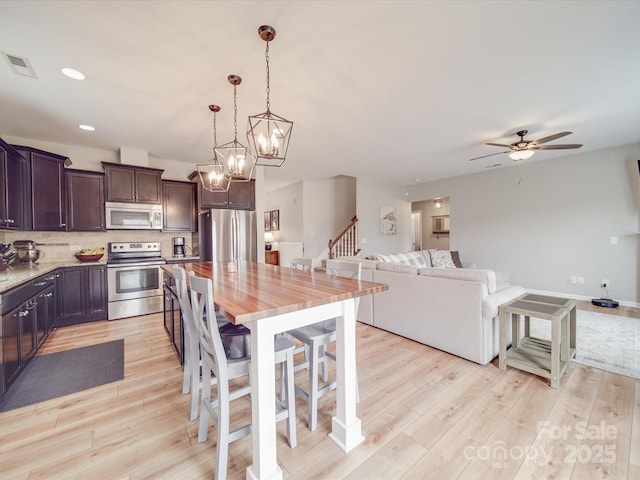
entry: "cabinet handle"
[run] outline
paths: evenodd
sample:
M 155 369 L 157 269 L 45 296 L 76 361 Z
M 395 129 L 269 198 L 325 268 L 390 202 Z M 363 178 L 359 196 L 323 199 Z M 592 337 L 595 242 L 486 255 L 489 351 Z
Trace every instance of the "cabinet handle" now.
M 54 293 L 50 292 L 44 295 L 43 296 L 43 297 L 48 298 L 53 296 L 53 294 Z
M 28 310 L 26 311 L 20 311 L 19 313 L 19 317 L 23 317 L 28 316 L 29 312 Z
M 43 286 L 47 284 L 47 282 L 39 282 L 34 284 L 36 285 L 34 286 Z
M 15 223 L 14 219 L 7 219 L 6 222 L 10 224 L 14 224 Z
M 52 275 L 48 277 L 45 277 L 45 280 L 50 281 L 55 280 L 56 276 L 57 277 L 56 275 Z
M 66 227 L 66 223 L 61 223 L 60 226 L 62 227 Z

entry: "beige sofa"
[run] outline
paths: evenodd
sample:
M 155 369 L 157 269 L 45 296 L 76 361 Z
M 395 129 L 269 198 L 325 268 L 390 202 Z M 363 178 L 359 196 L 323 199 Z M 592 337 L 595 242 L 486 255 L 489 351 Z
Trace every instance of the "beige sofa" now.
M 354 261 L 362 263 L 362 279 L 383 283 L 389 286 L 389 291 L 362 298 L 358 314 L 359 321 L 411 339 L 480 364 L 486 364 L 499 354 L 499 325 L 498 308 L 500 304 L 507 302 L 525 293 L 523 288 L 498 283 L 494 272 L 490 270 L 467 268 L 439 268 L 415 266 L 399 263 L 365 259 L 360 257 L 341 257 L 342 260 Z

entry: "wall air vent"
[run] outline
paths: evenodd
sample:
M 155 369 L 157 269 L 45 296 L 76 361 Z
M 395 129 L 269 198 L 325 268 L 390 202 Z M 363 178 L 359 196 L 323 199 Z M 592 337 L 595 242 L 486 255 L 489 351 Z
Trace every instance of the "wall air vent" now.
M 3 57 L 4 56 L 13 72 L 19 75 L 25 76 L 33 78 L 37 78 L 36 74 L 28 59 L 14 55 L 2 52 Z

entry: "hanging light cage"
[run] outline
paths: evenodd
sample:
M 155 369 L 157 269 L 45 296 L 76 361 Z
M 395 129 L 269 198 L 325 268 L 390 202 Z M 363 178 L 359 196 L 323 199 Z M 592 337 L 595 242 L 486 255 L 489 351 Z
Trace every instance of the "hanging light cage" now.
M 288 149 L 293 122 L 275 114 L 270 111 L 270 83 L 269 60 L 269 42 L 275 38 L 275 28 L 264 24 L 258 30 L 259 35 L 266 43 L 265 57 L 266 61 L 266 111 L 260 114 L 249 116 L 248 121 L 247 138 L 252 153 L 256 160 L 255 164 L 261 166 L 268 166 L 279 167 L 284 163 Z
M 255 164 L 255 159 L 248 148 L 242 144 L 237 139 L 237 105 L 236 88 L 242 81 L 241 77 L 234 75 L 229 75 L 228 80 L 234 87 L 234 139 L 230 142 L 224 144 L 214 149 L 218 161 L 224 168 L 225 174 L 229 182 L 247 182 L 251 180 Z
M 209 105 L 209 109 L 214 115 L 213 125 L 214 131 L 214 156 L 209 163 L 197 164 L 196 167 L 202 188 L 211 192 L 227 192 L 230 183 L 228 178 L 225 174 L 224 166 L 219 162 L 215 153 L 215 148 L 217 147 L 216 128 L 216 113 L 220 111 L 220 107 L 217 105 Z

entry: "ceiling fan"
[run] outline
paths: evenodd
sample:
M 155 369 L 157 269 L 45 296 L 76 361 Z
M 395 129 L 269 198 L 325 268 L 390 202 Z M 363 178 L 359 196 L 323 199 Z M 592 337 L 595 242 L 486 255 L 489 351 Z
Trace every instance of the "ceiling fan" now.
M 582 147 L 582 144 L 570 144 L 548 145 L 542 145 L 542 144 L 567 136 L 573 132 L 562 132 L 542 138 L 535 141 L 524 140 L 524 136 L 529 132 L 526 130 L 521 130 L 516 133 L 521 139 L 509 145 L 494 143 L 485 143 L 488 145 L 508 148 L 508 150 L 481 156 L 470 159 L 471 161 L 495 155 L 508 153 L 510 158 L 517 162 L 531 157 L 535 152 L 535 150 L 548 150 L 573 149 Z

